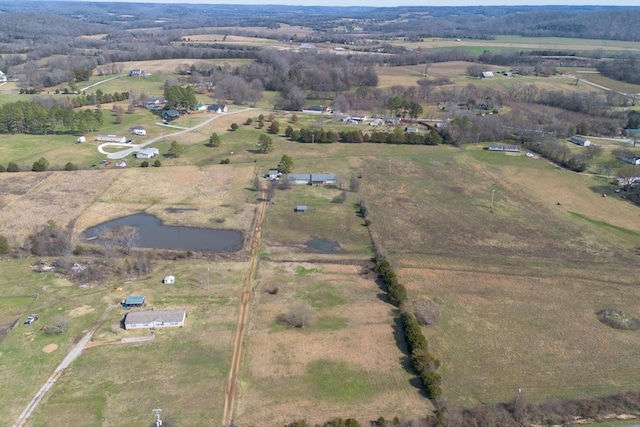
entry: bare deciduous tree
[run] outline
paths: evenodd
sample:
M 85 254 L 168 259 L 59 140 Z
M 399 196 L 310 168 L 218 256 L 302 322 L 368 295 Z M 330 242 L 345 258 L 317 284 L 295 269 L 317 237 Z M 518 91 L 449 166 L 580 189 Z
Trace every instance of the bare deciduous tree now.
M 285 313 L 281 314 L 277 317 L 277 321 L 291 327 L 300 328 L 312 326 L 315 322 L 316 318 L 315 310 L 307 303 L 300 303 L 293 306 Z

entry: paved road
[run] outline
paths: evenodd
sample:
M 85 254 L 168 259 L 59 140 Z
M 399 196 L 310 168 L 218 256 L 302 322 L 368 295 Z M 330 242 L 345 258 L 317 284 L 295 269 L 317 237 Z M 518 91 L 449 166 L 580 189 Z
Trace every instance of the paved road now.
M 13 427 L 22 427 L 27 421 L 39 404 L 44 398 L 47 393 L 55 384 L 62 374 L 65 369 L 70 366 L 73 361 L 79 357 L 86 345 L 91 339 L 96 330 L 101 326 L 112 306 L 109 306 L 101 319 L 94 324 L 91 328 L 75 346 L 73 346 L 61 363 L 57 367 L 54 372 L 36 394 L 18 418 Z
M 219 118 L 228 115 L 229 115 L 242 113 L 252 109 L 250 108 L 246 108 L 235 112 L 217 114 L 201 123 L 200 123 L 190 128 L 177 127 L 179 126 L 158 123 L 159 125 L 176 129 L 181 129 L 180 131 L 166 135 L 162 135 L 148 140 L 142 143 L 138 144 L 112 143 L 105 143 L 98 146 L 98 151 L 107 156 L 107 158 L 116 160 L 124 158 L 133 153 L 138 151 L 147 146 L 168 137 L 176 137 L 174 136 L 190 132 L 199 128 L 205 126 Z M 105 147 L 121 147 L 124 146 L 128 148 L 126 149 L 112 153 L 105 151 Z

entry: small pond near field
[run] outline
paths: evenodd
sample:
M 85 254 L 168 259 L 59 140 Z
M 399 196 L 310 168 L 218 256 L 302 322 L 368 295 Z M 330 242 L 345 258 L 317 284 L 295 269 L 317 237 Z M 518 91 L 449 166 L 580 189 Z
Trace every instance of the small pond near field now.
M 340 248 L 339 242 L 323 240 L 318 238 L 313 238 L 304 244 L 310 248 L 322 253 L 330 253 L 337 252 Z
M 243 241 L 243 235 L 240 231 L 164 225 L 160 219 L 152 215 L 144 213 L 138 213 L 109 221 L 87 229 L 84 234 L 87 239 L 101 244 L 99 234 L 111 229 L 117 233 L 117 227 L 135 227 L 137 231 L 134 246 L 146 248 L 184 250 L 215 252 L 233 252 L 241 249 Z

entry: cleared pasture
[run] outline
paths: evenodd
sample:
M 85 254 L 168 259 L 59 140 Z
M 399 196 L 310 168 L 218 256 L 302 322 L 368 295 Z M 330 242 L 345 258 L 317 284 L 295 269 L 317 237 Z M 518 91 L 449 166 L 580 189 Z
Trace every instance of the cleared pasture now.
M 250 329 L 248 333 L 245 362 L 242 372 L 235 422 L 239 425 L 280 425 L 295 419 L 306 418 L 310 423 L 323 422 L 330 417 L 354 417 L 363 422 L 383 416 L 390 419 L 399 414 L 411 417 L 419 417 L 432 410 L 432 406 L 411 383 L 412 376 L 401 362 L 404 356 L 394 338 L 393 307 L 379 298 L 380 290 L 375 282 L 359 276 L 359 266 L 326 264 L 262 262 L 254 295 Z M 308 328 L 287 328 L 276 322 L 276 317 L 299 302 L 305 302 L 315 309 L 317 317 L 315 325 Z M 268 293 L 275 285 L 280 289 L 276 295 Z
M 533 403 L 552 397 L 596 397 L 638 386 L 629 354 L 639 351 L 633 333 L 614 330 L 599 323 L 594 313 L 603 308 L 618 308 L 638 315 L 633 303 L 640 295 L 634 271 L 635 250 L 640 244 L 637 207 L 617 198 L 600 196 L 600 179 L 564 171 L 542 160 L 490 152 L 472 147 L 460 150 L 435 146 L 429 155 L 392 159 L 392 174 L 386 161 L 370 157 L 363 187 L 371 208 L 374 233 L 388 252 L 412 298 L 428 298 L 437 302 L 442 317 L 439 324 L 425 330 L 434 354 L 442 360 L 444 396 L 462 406 L 511 401 L 519 385 Z M 393 188 L 394 192 L 383 192 L 382 188 Z

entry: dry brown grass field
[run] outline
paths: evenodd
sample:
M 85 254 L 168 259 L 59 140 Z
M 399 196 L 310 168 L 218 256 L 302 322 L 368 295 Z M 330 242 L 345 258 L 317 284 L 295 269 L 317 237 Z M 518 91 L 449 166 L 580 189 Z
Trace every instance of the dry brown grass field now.
M 240 425 L 271 426 L 280 425 L 295 419 L 306 418 L 310 423 L 323 422 L 332 417 L 355 417 L 363 422 L 383 416 L 390 418 L 400 414 L 410 417 L 419 417 L 432 410 L 431 405 L 412 384 L 410 375 L 402 364 L 403 354 L 394 338 L 393 307 L 379 298 L 381 291 L 372 279 L 359 276 L 360 267 L 352 265 L 262 262 L 254 295 L 251 324 L 247 339 L 247 353 L 243 370 L 235 421 Z M 315 326 L 301 329 L 287 328 L 276 322 L 276 317 L 301 301 L 307 302 L 316 311 L 317 319 Z M 280 289 L 276 295 L 268 293 L 275 285 Z

